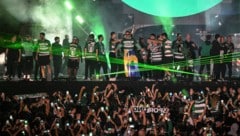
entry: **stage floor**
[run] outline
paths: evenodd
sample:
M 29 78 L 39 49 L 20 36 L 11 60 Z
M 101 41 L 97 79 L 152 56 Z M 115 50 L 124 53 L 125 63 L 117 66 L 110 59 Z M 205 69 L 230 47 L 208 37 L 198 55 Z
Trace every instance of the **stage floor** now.
M 152 82 L 144 81 L 117 81 L 113 82 L 109 81 L 59 81 L 44 82 L 40 81 L 35 81 L 31 82 L 27 81 L 0 81 L 0 92 L 5 92 L 5 93 L 10 95 L 23 94 L 31 94 L 47 92 L 48 93 L 52 93 L 55 91 L 67 91 L 67 90 L 72 93 L 78 93 L 81 87 L 84 86 L 88 89 L 85 89 L 90 92 L 93 90 L 94 86 L 99 86 L 98 92 L 104 90 L 108 83 L 113 83 L 117 84 L 119 90 L 124 90 L 130 93 L 130 92 L 135 94 L 145 89 L 146 86 L 150 88 L 153 84 L 157 84 L 156 87 L 161 91 L 168 91 L 177 92 L 182 90 L 183 89 L 187 89 L 192 88 L 198 91 L 205 89 L 205 87 L 215 88 L 218 87 L 222 87 L 223 85 L 235 87 L 240 87 L 240 80 L 233 80 L 235 81 L 213 82 L 189 82 L 185 81 L 175 82 L 163 82 L 165 81 L 158 82 L 150 81 Z

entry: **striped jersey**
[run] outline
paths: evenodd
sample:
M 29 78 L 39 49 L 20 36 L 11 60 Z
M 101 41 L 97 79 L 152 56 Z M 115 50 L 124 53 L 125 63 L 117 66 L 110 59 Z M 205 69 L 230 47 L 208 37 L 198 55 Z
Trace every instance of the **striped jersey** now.
M 203 113 L 206 106 L 205 101 L 204 99 L 200 100 L 196 100 L 195 99 L 194 110 L 193 112 L 197 114 L 202 114 Z
M 121 51 L 118 53 L 118 56 L 123 56 L 132 55 L 130 54 L 134 53 L 135 50 L 140 50 L 141 48 L 139 44 L 137 44 L 137 42 L 132 38 L 130 39 L 123 39 L 120 45 L 117 46 L 117 51 Z
M 122 43 L 123 47 L 124 50 L 128 50 L 129 51 L 134 50 L 134 45 L 135 47 L 136 41 L 133 39 L 123 39 Z
M 165 58 L 169 57 L 173 57 L 172 46 L 172 42 L 169 40 L 168 40 L 164 42 L 163 45 L 163 49 L 164 57 L 167 57 Z
M 51 46 L 50 41 L 45 39 L 46 40 L 41 41 L 43 40 L 39 40 L 38 43 L 38 50 L 39 56 L 45 56 L 50 55 L 50 50 Z
M 184 56 L 184 52 L 183 54 L 184 50 L 183 41 L 181 41 L 175 40 L 173 43 L 174 57 L 174 59 L 182 59 L 186 58 Z
M 150 54 L 151 56 L 150 55 L 151 62 L 158 62 L 162 61 L 162 49 L 160 48 L 162 48 L 160 44 L 156 44 L 158 45 L 150 45 L 149 51 L 150 49 Z

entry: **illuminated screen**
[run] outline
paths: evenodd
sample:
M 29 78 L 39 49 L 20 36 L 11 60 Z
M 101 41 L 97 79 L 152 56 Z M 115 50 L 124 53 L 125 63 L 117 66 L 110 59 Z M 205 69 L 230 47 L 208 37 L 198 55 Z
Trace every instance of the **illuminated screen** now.
M 137 10 L 148 14 L 163 17 L 182 17 L 191 15 L 199 13 L 207 10 L 213 7 L 221 2 L 223 0 L 122 0 L 124 3 Z

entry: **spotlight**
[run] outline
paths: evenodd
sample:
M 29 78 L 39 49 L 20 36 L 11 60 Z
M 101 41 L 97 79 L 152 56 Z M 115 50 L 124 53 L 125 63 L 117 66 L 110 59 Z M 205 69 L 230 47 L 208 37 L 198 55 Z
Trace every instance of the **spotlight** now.
M 84 22 L 83 18 L 82 17 L 78 15 L 77 17 L 76 15 L 76 20 L 81 24 L 85 23 Z
M 220 20 L 218 23 L 219 26 L 222 26 L 222 24 Z
M 66 6 L 68 10 L 72 10 L 73 8 L 72 4 L 68 1 L 65 1 L 65 6 Z

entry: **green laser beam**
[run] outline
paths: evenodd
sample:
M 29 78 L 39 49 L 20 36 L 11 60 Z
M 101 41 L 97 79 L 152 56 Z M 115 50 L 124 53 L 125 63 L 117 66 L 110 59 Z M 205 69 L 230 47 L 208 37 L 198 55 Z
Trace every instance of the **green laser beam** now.
M 240 56 L 240 52 L 237 52 L 233 53 L 227 55 L 229 56 L 221 58 L 219 55 L 206 57 L 202 58 L 201 58 L 194 59 L 192 60 L 194 64 L 198 64 L 198 63 L 202 64 L 206 64 L 210 63 L 210 60 L 217 62 L 217 61 L 222 60 L 224 61 L 222 62 L 226 62 L 231 61 L 235 59 Z M 188 64 L 187 60 L 180 61 L 176 62 L 175 63 L 173 58 L 173 63 L 165 64 L 161 64 L 162 66 L 177 65 L 182 65 L 180 66 L 188 65 Z M 5 48 L 21 48 L 21 44 L 15 44 L 14 46 L 8 45 L 5 46 Z M 55 49 L 56 52 L 66 52 L 69 50 L 67 49 Z M 26 48 L 28 52 L 29 51 L 34 51 L 33 47 L 34 48 L 36 47 L 32 46 L 28 48 Z M 113 62 L 110 63 L 117 63 L 114 61 L 117 61 L 120 59 L 112 58 L 108 58 L 113 60 Z M 88 53 L 85 55 L 93 55 Z M 82 54 L 84 53 L 80 52 L 78 53 Z M 230 58 L 229 55 L 232 55 Z
M 182 61 L 165 64 L 161 64 L 156 66 L 143 64 L 139 63 L 138 62 L 139 71 L 156 70 L 160 70 L 173 72 L 178 73 L 187 74 L 191 74 L 201 76 L 207 76 L 203 74 L 201 75 L 194 73 L 178 70 L 172 69 L 168 67 L 172 67 L 173 65 L 177 66 L 179 65 L 180 67 L 189 66 L 189 62 L 188 64 L 186 60 Z M 238 57 L 240 57 L 240 53 L 238 52 L 234 52 L 236 53 L 232 53 L 232 57 L 226 58 L 220 58 L 220 56 L 219 55 L 206 57 L 201 59 L 198 58 L 193 60 L 193 63 L 195 66 L 200 65 L 209 64 L 211 63 L 210 59 L 214 60 L 215 65 L 216 64 L 221 63 L 231 62 Z M 124 63 L 123 59 L 115 58 L 108 58 L 112 60 L 111 64 L 112 63 L 119 64 L 124 64 Z M 18 46 L 7 46 L 5 47 L 13 48 L 17 48 L 21 47 L 21 44 L 15 44 Z M 110 73 L 106 75 L 117 74 L 115 73 Z M 67 49 L 66 49 L 62 51 L 67 51 Z M 123 72 L 117 72 L 120 73 L 125 73 Z M 82 54 L 82 52 L 78 52 L 81 54 Z M 32 48 L 33 47 L 29 48 L 31 50 Z M 106 61 L 104 60 L 99 60 L 102 61 Z M 91 54 L 87 54 L 85 55 L 89 55 Z M 223 60 L 222 62 L 219 60 Z M 203 63 L 200 63 L 201 62 Z

